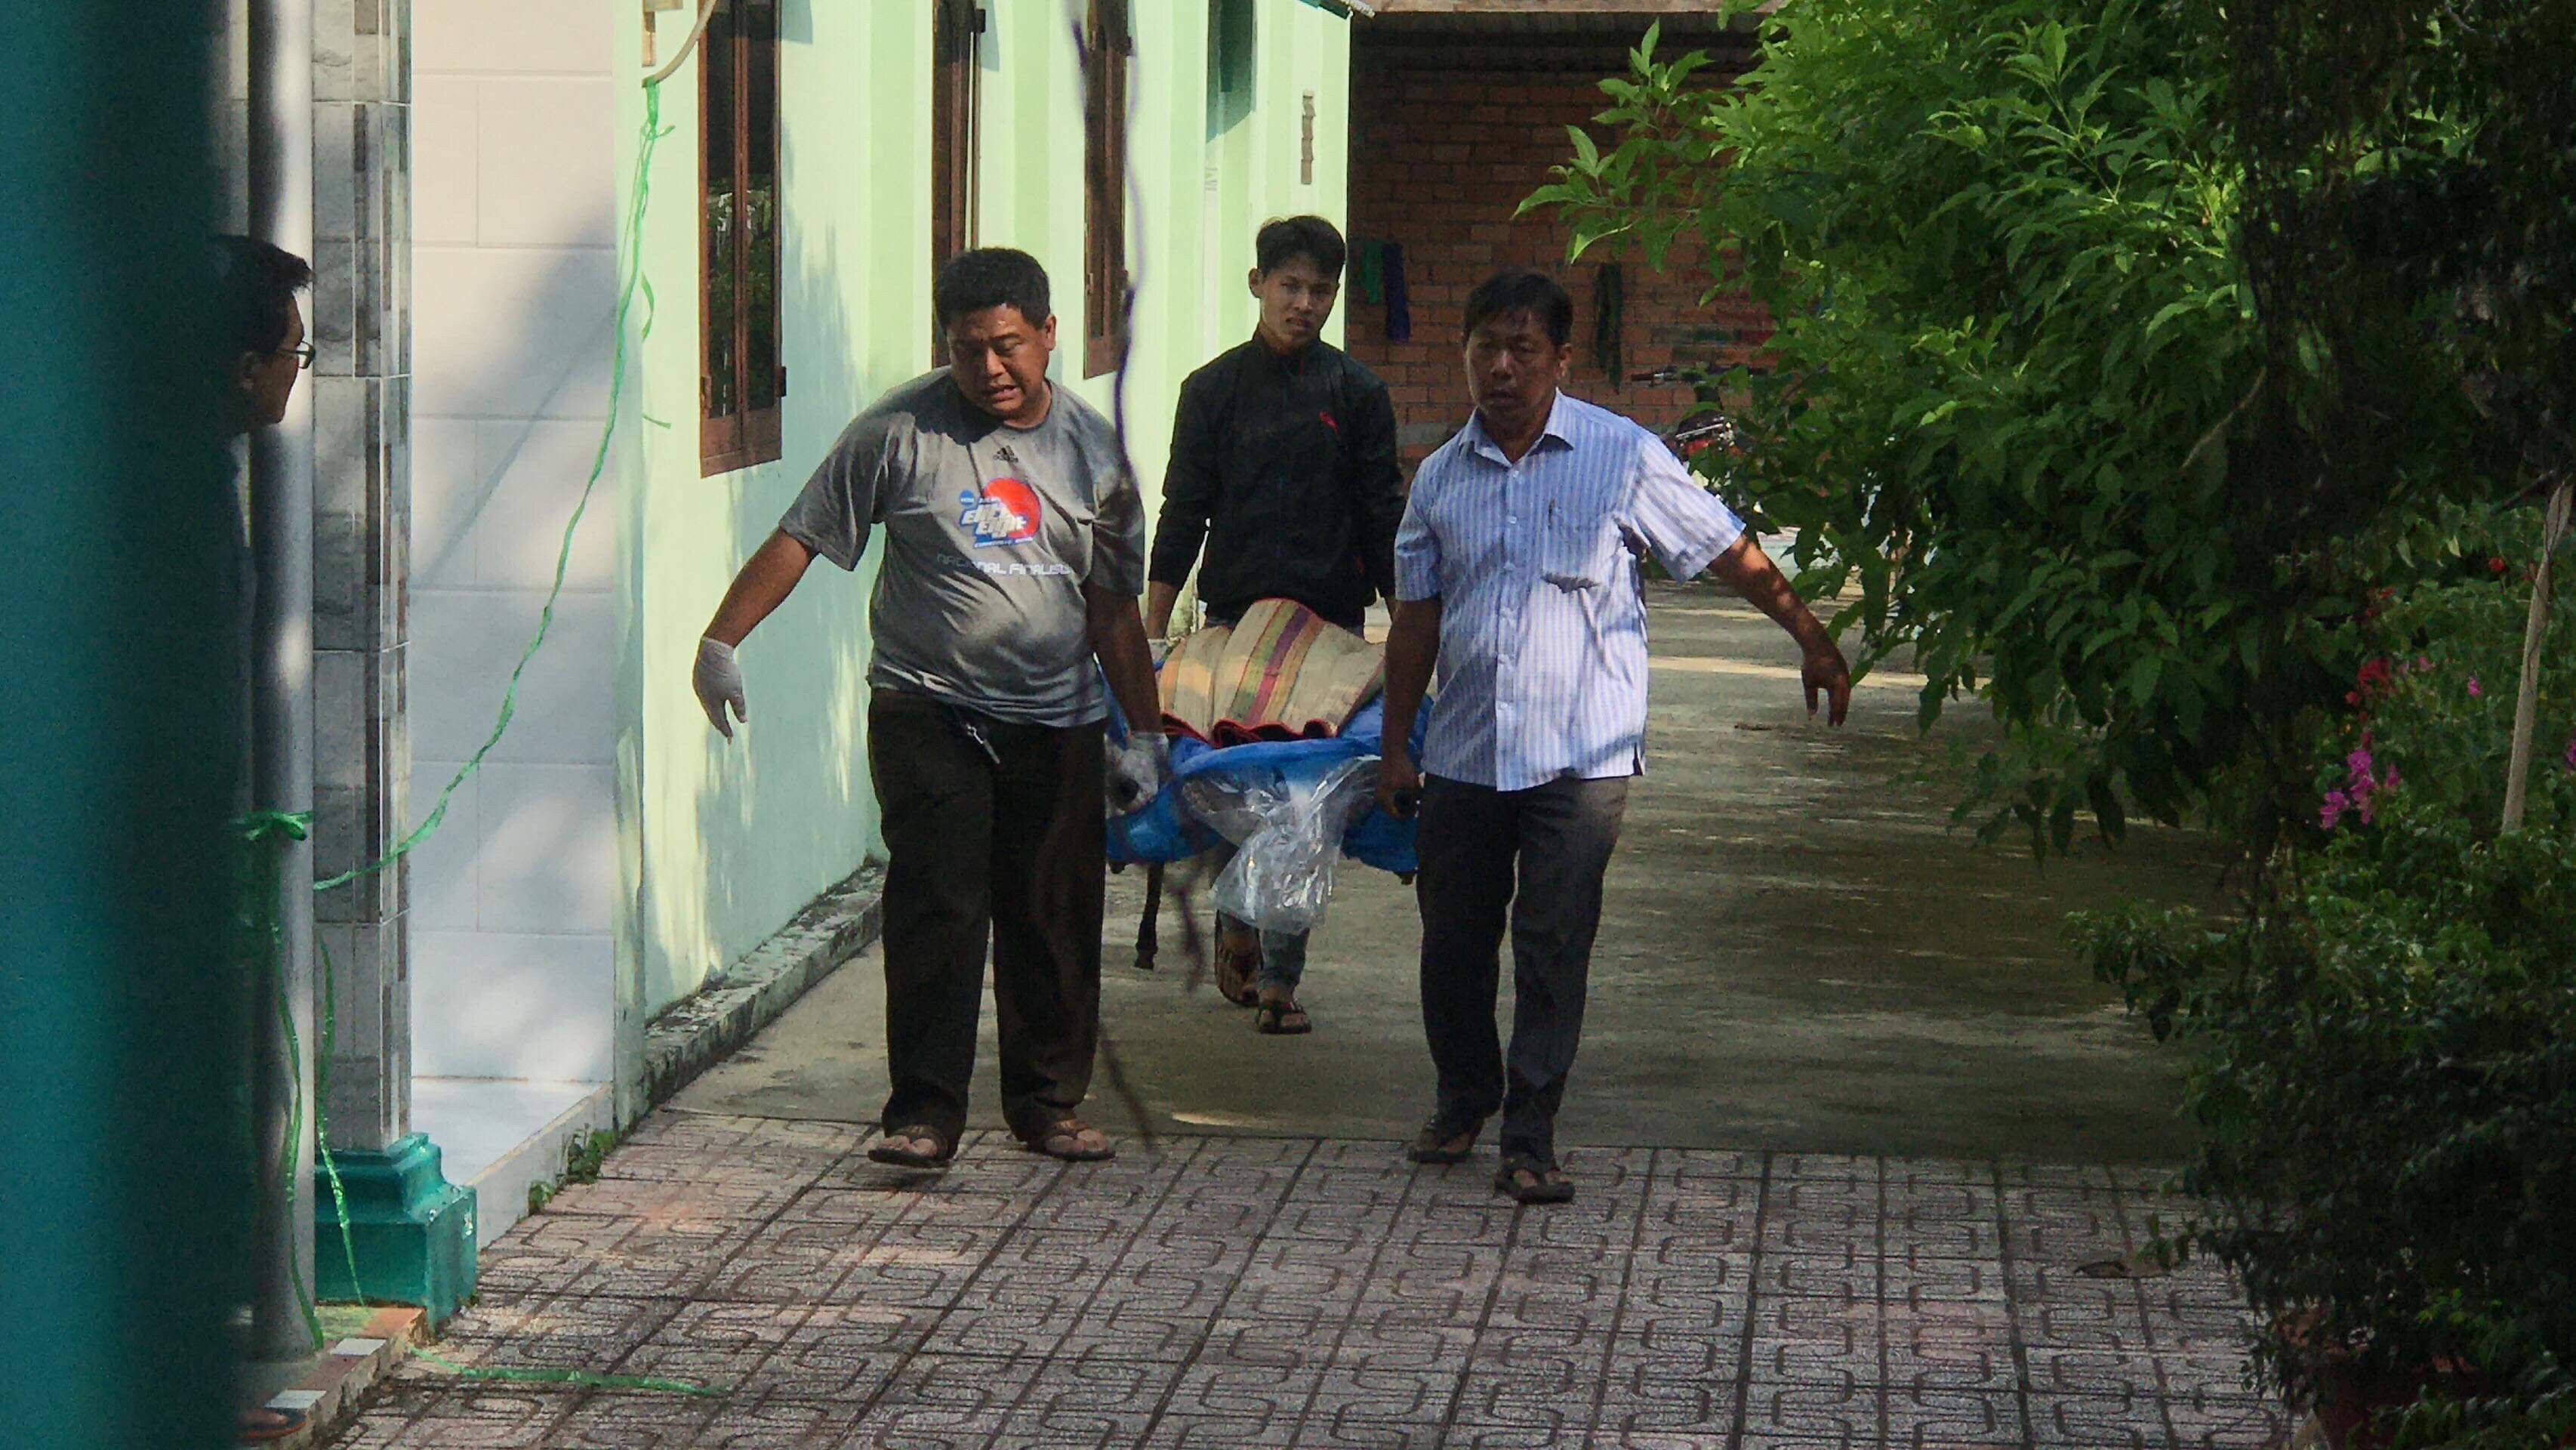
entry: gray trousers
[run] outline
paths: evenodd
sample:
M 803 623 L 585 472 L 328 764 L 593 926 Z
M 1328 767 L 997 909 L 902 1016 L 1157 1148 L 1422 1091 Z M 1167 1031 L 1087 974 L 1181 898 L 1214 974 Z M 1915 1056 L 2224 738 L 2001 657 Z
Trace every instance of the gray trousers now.
M 1554 1121 L 1579 1044 L 1591 954 L 1600 916 L 1603 879 L 1622 824 L 1629 779 L 1563 779 L 1513 793 L 1431 776 L 1427 781 L 1419 816 L 1417 893 L 1423 928 L 1420 989 L 1426 1034 L 1438 1077 L 1438 1116 L 1458 1128 L 1503 1111 L 1502 1151 L 1552 1163 Z M 1514 956 L 1515 1010 L 1508 1059 L 1499 1040 L 1495 1012 L 1507 911 Z

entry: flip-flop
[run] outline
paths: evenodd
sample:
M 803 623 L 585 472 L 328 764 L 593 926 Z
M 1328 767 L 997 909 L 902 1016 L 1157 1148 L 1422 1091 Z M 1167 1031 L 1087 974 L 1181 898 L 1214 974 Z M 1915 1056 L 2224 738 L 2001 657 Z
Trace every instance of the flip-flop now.
M 956 1145 L 946 1135 L 926 1124 L 917 1124 L 882 1136 L 868 1149 L 867 1156 L 873 1162 L 920 1170 L 943 1170 L 953 1162 Z M 936 1152 L 929 1154 L 895 1146 L 896 1141 L 928 1140 L 939 1145 Z
M 1099 1131 L 1078 1118 L 1069 1116 L 1047 1124 L 1037 1134 L 1021 1136 L 1021 1143 L 1030 1150 L 1065 1162 L 1092 1162 L 1108 1160 L 1115 1157 L 1115 1147 L 1107 1143 L 1104 1133 L 1102 1148 L 1092 1149 L 1081 1147 L 1081 1134 Z
M 1256 1010 L 1255 1031 L 1263 1035 L 1302 1035 L 1312 1031 L 1312 1022 L 1308 1013 L 1294 1000 L 1286 1002 L 1262 1002 Z
M 1426 1123 L 1407 1150 L 1407 1158 L 1416 1163 L 1430 1165 L 1452 1165 L 1468 1161 L 1483 1124 L 1482 1119 L 1463 1124 L 1448 1123 L 1435 1116 Z M 1463 1139 L 1463 1146 L 1449 1146 Z
M 1527 1158 L 1511 1158 L 1503 1163 L 1494 1181 L 1496 1191 L 1523 1205 L 1559 1204 L 1572 1201 L 1575 1196 L 1574 1183 L 1559 1167 Z M 1525 1174 L 1530 1181 L 1525 1183 L 1521 1180 Z

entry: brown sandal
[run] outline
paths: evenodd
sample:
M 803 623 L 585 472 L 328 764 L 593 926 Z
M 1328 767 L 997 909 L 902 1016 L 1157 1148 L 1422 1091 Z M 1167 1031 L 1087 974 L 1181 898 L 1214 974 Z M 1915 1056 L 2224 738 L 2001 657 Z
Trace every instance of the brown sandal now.
M 944 1134 L 927 1124 L 916 1124 L 881 1136 L 868 1150 L 867 1157 L 873 1162 L 920 1170 L 942 1170 L 949 1166 L 955 1155 L 956 1145 Z M 912 1148 L 894 1146 L 899 1142 L 928 1141 L 937 1145 L 934 1151 L 926 1154 Z
M 1495 1190 L 1523 1205 L 1559 1204 L 1572 1201 L 1576 1190 L 1571 1179 L 1556 1165 L 1525 1157 L 1505 1159 L 1494 1181 Z
M 1021 1142 L 1030 1150 L 1065 1162 L 1091 1162 L 1108 1160 L 1115 1157 L 1115 1147 L 1110 1145 L 1104 1133 L 1076 1117 L 1068 1116 L 1046 1125 L 1033 1135 L 1022 1135 Z M 1094 1148 L 1083 1146 L 1082 1135 L 1100 1133 L 1101 1146 Z
M 1466 1162 L 1471 1155 L 1483 1124 L 1482 1118 L 1462 1124 L 1447 1123 L 1436 1116 L 1425 1123 L 1407 1150 L 1407 1158 L 1416 1163 L 1431 1165 L 1452 1165 Z
M 1256 1008 L 1255 1031 L 1263 1035 L 1302 1035 L 1312 1031 L 1312 1022 L 1308 1013 L 1294 999 L 1284 1002 L 1262 1001 Z

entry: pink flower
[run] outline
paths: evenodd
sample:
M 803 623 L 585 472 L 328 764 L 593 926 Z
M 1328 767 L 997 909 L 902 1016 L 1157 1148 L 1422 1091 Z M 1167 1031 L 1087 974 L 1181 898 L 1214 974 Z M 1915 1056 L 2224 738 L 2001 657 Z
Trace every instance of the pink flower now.
M 2414 665 L 2416 672 L 2428 672 L 2434 667 L 2429 657 L 2419 656 Z
M 2348 772 L 2355 777 L 2357 781 L 2367 781 L 2373 769 L 2373 760 L 2367 745 L 2348 754 L 2345 762 Z
M 2342 816 L 2353 802 L 2341 789 L 2327 792 L 2320 809 L 2319 822 L 2322 828 L 2332 830 L 2337 828 Z
M 2474 675 L 2467 680 L 2467 692 L 2470 697 L 2477 698 L 2483 694 L 2480 683 Z
M 2571 736 L 2563 758 L 2571 769 L 2576 769 L 2576 736 Z

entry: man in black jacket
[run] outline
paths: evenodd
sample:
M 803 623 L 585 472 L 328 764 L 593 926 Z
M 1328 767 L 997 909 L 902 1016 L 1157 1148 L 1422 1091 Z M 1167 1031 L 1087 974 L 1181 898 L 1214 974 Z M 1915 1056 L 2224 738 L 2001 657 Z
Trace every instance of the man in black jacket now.
M 1182 388 L 1150 568 L 1145 624 L 1149 638 L 1163 640 L 1182 587 L 1198 567 L 1199 596 L 1211 623 L 1232 624 L 1262 598 L 1289 598 L 1343 629 L 1361 631 L 1370 602 L 1394 590 L 1393 544 L 1405 508 L 1391 399 L 1374 373 L 1319 338 L 1336 300 L 1347 249 L 1339 230 L 1319 216 L 1269 221 L 1258 233 L 1250 289 L 1262 306 L 1255 336 L 1192 373 Z M 1255 947 L 1248 926 L 1228 920 L 1220 937 L 1219 985 L 1232 1000 L 1261 1008 L 1256 1023 L 1264 1033 L 1299 1034 L 1311 1025 L 1295 996 L 1306 956 L 1303 935 L 1265 934 Z M 1244 980 L 1255 949 L 1260 965 L 1248 989 Z

